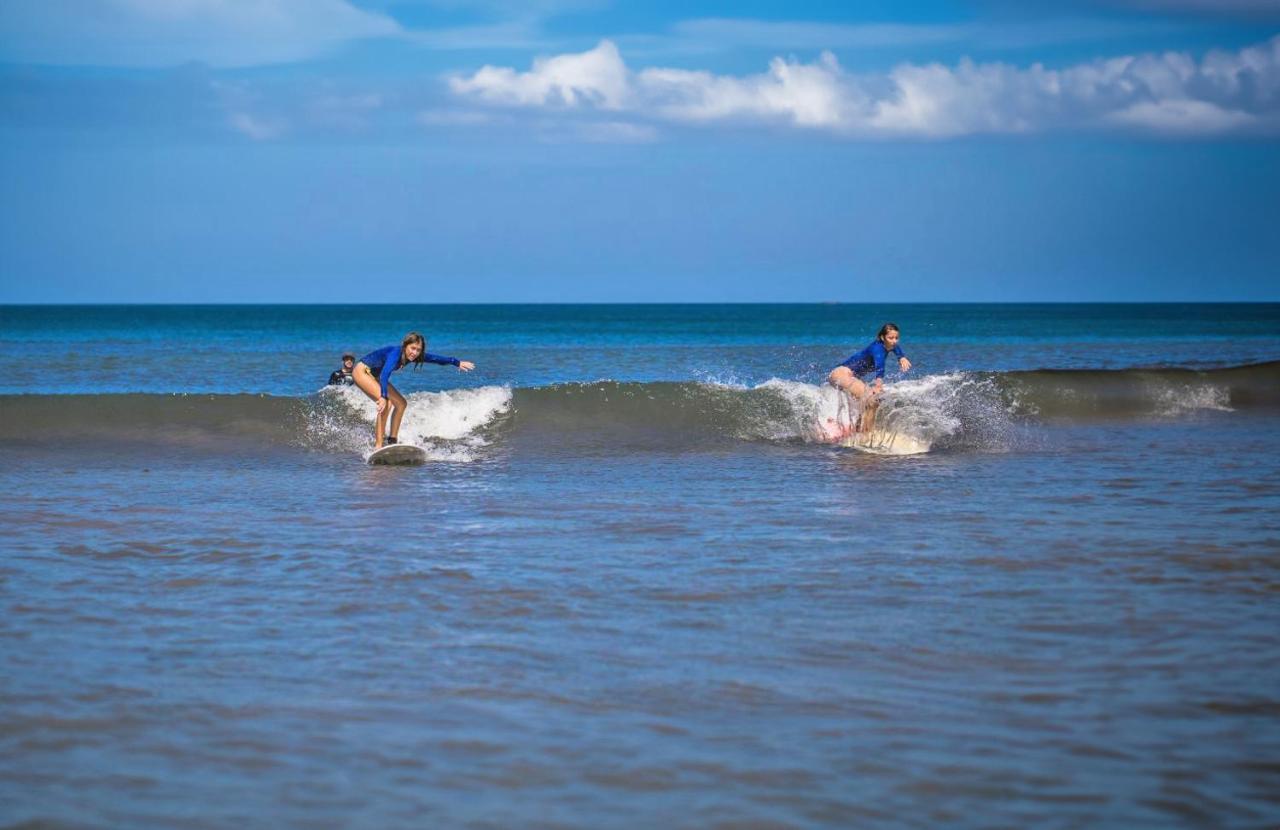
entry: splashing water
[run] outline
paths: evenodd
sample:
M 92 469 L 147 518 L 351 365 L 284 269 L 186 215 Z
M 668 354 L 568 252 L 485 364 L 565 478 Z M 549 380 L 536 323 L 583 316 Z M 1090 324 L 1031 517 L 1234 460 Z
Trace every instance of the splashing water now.
M 942 445 L 989 449 L 1008 448 L 1012 439 L 1013 422 L 1009 406 L 989 380 L 965 374 L 947 374 L 897 382 L 885 387 L 876 421 L 877 429 L 906 436 L 925 446 Z M 810 442 L 831 443 L 848 435 L 859 414 L 858 404 L 842 392 L 828 385 L 819 386 L 792 381 L 773 379 L 755 388 L 770 390 L 787 401 L 792 413 L 789 423 L 775 423 L 771 434 L 760 436 L 775 439 L 799 439 Z
M 400 430 L 399 441 L 423 447 L 431 460 L 465 462 L 475 460 L 476 451 L 489 444 L 482 434 L 485 427 L 511 411 L 512 392 L 509 388 L 491 386 L 472 389 L 457 389 L 438 392 L 415 392 L 406 396 L 408 404 Z M 338 406 L 318 408 L 307 423 L 310 438 L 330 448 L 339 448 L 367 454 L 372 449 L 376 406 L 363 392 L 353 386 L 326 388 L 320 397 L 337 402 Z

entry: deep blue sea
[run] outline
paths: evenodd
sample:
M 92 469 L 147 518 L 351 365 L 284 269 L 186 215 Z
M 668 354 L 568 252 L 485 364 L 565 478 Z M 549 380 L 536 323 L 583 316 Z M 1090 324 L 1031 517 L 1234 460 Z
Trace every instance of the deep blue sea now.
M 755 827 L 1251 828 L 1280 826 L 1280 304 L 1147 305 L 223 306 L 0 307 L 0 701 L 0 827 L 85 828 Z M 823 430 L 842 405 L 825 374 L 893 320 L 914 370 L 888 373 L 881 423 L 930 447 L 920 456 L 879 456 L 830 445 Z M 421 330 L 431 351 L 476 362 L 474 373 L 432 365 L 393 376 L 410 401 L 400 439 L 427 449 L 426 465 L 372 468 L 373 404 L 353 387 L 324 387 L 343 350 L 361 355 Z

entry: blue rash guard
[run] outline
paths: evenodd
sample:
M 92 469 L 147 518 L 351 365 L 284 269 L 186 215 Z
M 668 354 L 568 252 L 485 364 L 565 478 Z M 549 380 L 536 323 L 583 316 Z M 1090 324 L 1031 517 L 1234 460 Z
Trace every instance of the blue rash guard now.
M 401 356 L 401 346 L 392 345 L 374 351 L 364 356 L 360 361 L 379 377 L 381 388 L 381 397 L 385 399 L 388 395 L 388 385 L 390 381 L 391 374 L 400 367 Z M 460 362 L 459 358 L 423 353 L 423 359 L 427 362 L 437 364 L 458 366 Z
M 885 371 L 885 362 L 889 352 L 878 338 L 862 350 L 856 353 L 840 364 L 851 369 L 855 376 L 864 374 L 874 368 L 876 371 L 875 378 L 883 378 Z M 905 356 L 898 345 L 891 351 L 896 357 L 901 358 Z

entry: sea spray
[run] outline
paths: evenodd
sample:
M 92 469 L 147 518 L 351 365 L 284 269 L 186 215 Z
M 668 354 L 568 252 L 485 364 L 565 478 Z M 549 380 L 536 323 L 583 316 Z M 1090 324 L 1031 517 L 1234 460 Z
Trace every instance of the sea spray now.
M 1008 448 L 1012 439 L 1012 419 L 1008 406 L 991 382 L 968 374 L 957 373 L 900 381 L 887 385 L 879 400 L 876 424 L 879 429 L 903 434 L 930 446 L 962 446 L 974 449 L 994 450 Z M 773 440 L 800 440 L 810 442 L 829 442 L 843 429 L 848 429 L 857 418 L 858 405 L 832 386 L 773 379 L 756 388 L 771 391 L 787 401 L 792 411 L 786 420 L 772 423 L 757 436 Z
M 414 392 L 406 396 L 407 406 L 398 437 L 401 442 L 423 446 L 432 460 L 453 461 L 469 461 L 475 459 L 475 451 L 489 443 L 482 434 L 485 428 L 510 411 L 513 392 L 505 387 L 490 386 L 473 389 L 458 389 L 435 392 Z M 333 407 L 317 408 L 315 416 L 308 424 L 312 438 L 326 440 L 332 448 L 365 451 L 370 449 L 374 439 L 373 427 L 377 406 L 358 388 L 347 386 L 330 388 L 321 393 L 321 397 L 339 401 L 342 406 L 335 412 Z

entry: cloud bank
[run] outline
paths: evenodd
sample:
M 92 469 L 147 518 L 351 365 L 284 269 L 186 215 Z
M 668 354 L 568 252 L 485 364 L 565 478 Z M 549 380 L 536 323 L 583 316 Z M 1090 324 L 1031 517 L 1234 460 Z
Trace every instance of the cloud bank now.
M 615 45 L 606 39 L 589 51 L 538 59 L 527 72 L 493 65 L 449 79 L 450 90 L 459 98 L 488 106 L 530 109 L 553 113 L 604 112 L 617 124 L 620 117 L 688 124 L 755 123 L 823 131 L 853 138 L 900 137 L 943 138 L 983 134 L 1012 134 L 1064 130 L 1119 130 L 1158 135 L 1201 136 L 1280 133 L 1280 39 L 1279 35 L 1262 44 L 1232 52 L 1215 50 L 1198 59 L 1183 51 L 1120 56 L 1054 69 L 1036 63 L 1024 68 L 1005 63 L 903 64 L 884 74 L 851 74 L 827 51 L 812 63 L 775 57 L 766 73 L 738 76 L 671 68 L 629 69 Z

